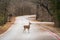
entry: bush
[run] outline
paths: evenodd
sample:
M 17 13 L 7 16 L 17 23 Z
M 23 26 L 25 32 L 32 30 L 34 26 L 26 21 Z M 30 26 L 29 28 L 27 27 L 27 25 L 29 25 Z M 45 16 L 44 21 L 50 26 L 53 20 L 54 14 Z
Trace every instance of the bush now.
M 2 14 L 0 16 L 0 26 L 5 24 L 7 22 L 7 18 L 6 15 Z

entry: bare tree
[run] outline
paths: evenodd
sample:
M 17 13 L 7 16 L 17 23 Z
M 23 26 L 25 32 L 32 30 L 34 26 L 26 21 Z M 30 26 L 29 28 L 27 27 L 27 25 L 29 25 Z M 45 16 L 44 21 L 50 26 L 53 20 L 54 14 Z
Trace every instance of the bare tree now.
M 38 11 L 40 7 L 42 7 L 46 9 L 50 16 L 54 16 L 51 13 L 48 7 L 48 3 L 47 4 L 48 0 L 34 0 L 31 2 L 34 3 L 36 5 L 37 11 L 36 11 L 36 21 L 38 19 L 38 16 L 39 16 Z M 47 2 L 44 1 L 47 1 Z M 45 3 L 44 3 L 45 2 Z

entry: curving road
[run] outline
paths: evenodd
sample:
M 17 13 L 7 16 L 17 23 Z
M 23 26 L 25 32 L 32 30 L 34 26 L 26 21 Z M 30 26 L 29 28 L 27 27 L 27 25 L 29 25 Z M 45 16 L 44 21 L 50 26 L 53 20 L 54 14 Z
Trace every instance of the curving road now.
M 60 40 L 58 36 L 55 36 L 55 34 L 51 32 L 48 30 L 47 30 L 43 27 L 39 25 L 37 25 L 38 21 L 37 23 L 31 20 L 35 20 L 35 18 L 32 18 L 28 19 L 28 17 L 33 17 L 33 15 L 31 16 L 22 16 L 16 17 L 16 19 L 13 25 L 11 25 L 11 26 L 6 32 L 1 35 L 0 36 L 0 40 Z M 30 25 L 31 29 L 30 27 L 29 34 L 27 30 L 24 32 L 23 31 L 23 27 L 24 25 L 29 23 L 29 21 L 33 24 Z

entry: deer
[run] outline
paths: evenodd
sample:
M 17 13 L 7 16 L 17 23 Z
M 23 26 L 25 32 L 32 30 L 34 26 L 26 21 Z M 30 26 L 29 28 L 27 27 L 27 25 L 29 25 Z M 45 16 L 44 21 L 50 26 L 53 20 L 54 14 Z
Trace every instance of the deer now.
M 28 32 L 29 32 L 30 26 L 31 25 L 30 21 L 28 25 L 24 25 L 24 30 L 25 32 L 27 28 Z

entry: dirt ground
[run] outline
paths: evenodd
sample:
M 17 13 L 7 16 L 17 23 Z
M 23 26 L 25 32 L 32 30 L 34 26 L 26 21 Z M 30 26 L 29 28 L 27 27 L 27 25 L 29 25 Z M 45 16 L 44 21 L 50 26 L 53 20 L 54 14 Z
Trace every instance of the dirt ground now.
M 40 25 L 47 29 L 56 34 L 60 36 L 60 28 L 54 27 L 54 24 L 43 24 L 45 25 Z M 39 25 L 39 24 L 38 23 L 38 25 Z
M 47 25 L 46 28 L 55 33 L 60 36 L 60 28 L 55 27 L 50 25 Z

